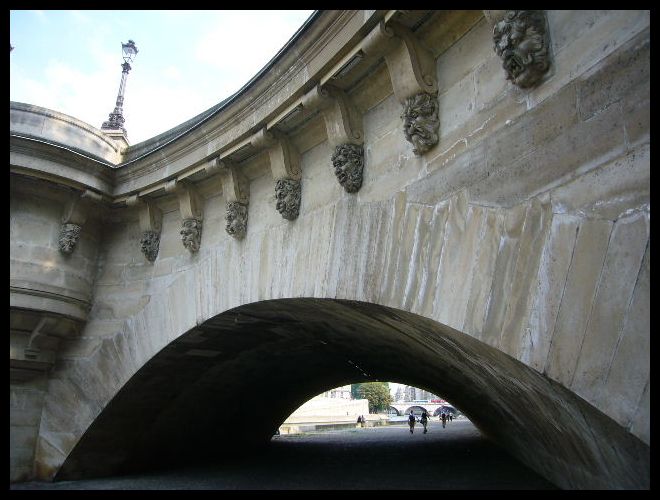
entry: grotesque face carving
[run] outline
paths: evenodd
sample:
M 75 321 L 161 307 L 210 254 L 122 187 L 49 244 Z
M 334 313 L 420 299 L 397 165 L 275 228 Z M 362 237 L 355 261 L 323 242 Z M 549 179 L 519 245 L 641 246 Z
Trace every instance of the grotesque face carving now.
M 282 179 L 277 180 L 275 188 L 276 192 L 276 208 L 283 218 L 289 220 L 293 220 L 297 218 L 299 214 L 299 210 L 301 199 L 301 188 L 300 181 L 289 179 Z
M 504 19 L 496 24 L 494 28 L 493 38 L 495 44 L 494 48 L 497 54 L 503 61 L 503 67 L 507 75 L 507 79 L 522 88 L 526 88 L 535 85 L 549 68 L 549 64 L 544 15 L 541 11 L 527 10 L 512 10 L 507 12 Z
M 235 201 L 227 203 L 227 209 L 225 217 L 226 223 L 226 232 L 230 235 L 237 239 L 242 239 L 246 233 L 248 214 L 248 209 L 247 205 Z
M 194 253 L 198 251 L 200 247 L 202 226 L 202 220 L 192 218 L 183 220 L 183 226 L 180 232 L 182 238 L 183 244 L 190 252 Z
M 332 157 L 332 161 L 337 179 L 347 192 L 351 193 L 356 192 L 360 189 L 362 183 L 363 161 L 363 146 L 347 143 L 336 147 Z
M 62 225 L 60 233 L 58 242 L 60 251 L 67 255 L 72 253 L 76 245 L 80 235 L 81 231 L 81 226 L 76 224 L 68 223 Z
M 154 262 L 158 254 L 159 247 L 160 233 L 153 231 L 145 231 L 142 236 L 140 241 L 141 251 L 150 262 Z
M 438 142 L 438 129 L 439 125 L 438 112 L 438 105 L 435 96 L 427 93 L 420 93 L 406 99 L 402 117 L 404 121 L 404 134 L 406 139 L 413 144 L 413 151 L 415 155 L 420 155 L 425 153 Z

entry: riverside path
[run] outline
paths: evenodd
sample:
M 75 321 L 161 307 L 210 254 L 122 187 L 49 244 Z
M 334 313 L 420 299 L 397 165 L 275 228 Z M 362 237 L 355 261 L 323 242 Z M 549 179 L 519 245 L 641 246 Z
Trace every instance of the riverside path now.
M 118 490 L 141 489 L 209 489 L 254 490 L 310 489 L 314 490 L 339 489 L 555 489 L 554 485 L 548 482 L 489 441 L 466 419 L 453 420 L 444 430 L 439 421 L 432 419 L 427 435 L 417 426 L 412 436 L 405 423 L 389 426 L 282 436 L 274 436 L 268 447 L 255 456 L 239 457 L 230 462 L 221 462 L 143 475 L 48 483 L 33 482 L 11 485 L 12 489 L 85 490 L 99 489 Z

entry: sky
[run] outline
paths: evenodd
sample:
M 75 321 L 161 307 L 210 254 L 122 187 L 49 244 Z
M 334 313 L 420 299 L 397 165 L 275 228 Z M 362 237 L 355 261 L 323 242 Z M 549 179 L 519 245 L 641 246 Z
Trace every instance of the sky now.
M 10 53 L 10 100 L 44 107 L 72 116 L 99 129 L 114 109 L 122 72 L 122 44 L 132 39 L 139 50 L 126 82 L 123 112 L 129 143 L 136 144 L 172 128 L 217 104 L 237 91 L 265 66 L 314 12 L 310 10 L 250 10 L 179 11 L 99 10 L 10 10 L 10 43 L 14 48 Z

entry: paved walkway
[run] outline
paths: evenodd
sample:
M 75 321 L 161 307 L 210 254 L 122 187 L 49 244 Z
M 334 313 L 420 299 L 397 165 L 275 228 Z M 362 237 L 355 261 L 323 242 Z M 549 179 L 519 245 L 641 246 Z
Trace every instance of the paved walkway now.
M 454 420 L 444 429 L 439 421 L 431 421 L 428 434 L 423 434 L 421 425 L 417 424 L 414 434 L 410 434 L 406 424 L 299 435 L 275 436 L 269 448 L 258 456 L 241 459 L 232 464 L 213 464 L 157 474 L 52 483 L 26 483 L 14 485 L 10 489 L 88 489 L 234 489 L 238 490 L 257 489 L 412 489 L 554 489 L 555 487 L 483 438 L 475 427 L 467 420 Z

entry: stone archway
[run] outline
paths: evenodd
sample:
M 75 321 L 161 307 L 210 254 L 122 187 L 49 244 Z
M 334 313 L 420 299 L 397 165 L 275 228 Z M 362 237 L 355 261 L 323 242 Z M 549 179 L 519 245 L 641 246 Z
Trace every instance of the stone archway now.
M 65 461 L 55 479 L 66 479 L 105 475 L 231 454 L 239 450 L 249 451 L 266 444 L 279 425 L 297 406 L 324 388 L 362 380 L 398 380 L 442 394 L 459 406 L 481 431 L 552 482 L 563 488 L 648 488 L 649 448 L 599 411 L 563 387 L 507 355 L 461 332 L 414 314 L 369 303 L 327 299 L 278 299 L 241 306 L 216 316 L 173 341 L 144 365 L 127 383 L 92 424 Z M 257 393 L 266 412 L 255 421 L 248 436 L 231 432 L 235 425 L 231 408 L 250 408 Z

